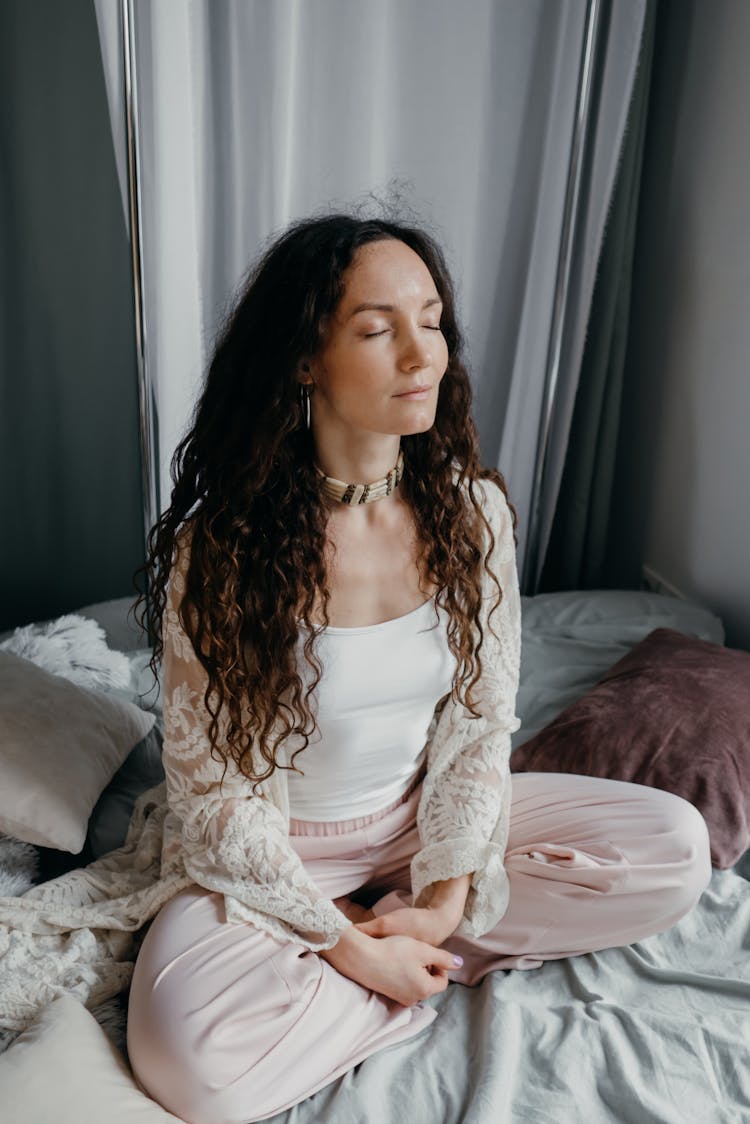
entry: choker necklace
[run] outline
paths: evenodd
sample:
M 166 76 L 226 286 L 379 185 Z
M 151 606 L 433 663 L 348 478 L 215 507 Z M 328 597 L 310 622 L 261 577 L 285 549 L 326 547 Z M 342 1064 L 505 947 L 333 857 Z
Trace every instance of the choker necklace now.
M 372 483 L 347 483 L 326 475 L 317 464 L 313 465 L 321 478 L 321 490 L 326 497 L 350 505 L 369 503 L 391 494 L 398 485 L 403 475 L 404 463 L 403 453 L 400 449 L 396 465 L 390 470 L 386 476 Z

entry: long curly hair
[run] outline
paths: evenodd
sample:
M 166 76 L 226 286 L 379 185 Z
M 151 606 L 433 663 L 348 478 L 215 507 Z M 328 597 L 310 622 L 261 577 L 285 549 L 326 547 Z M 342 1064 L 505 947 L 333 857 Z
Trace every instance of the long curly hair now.
M 428 431 L 400 437 L 405 465 L 401 489 L 413 513 L 423 569 L 436 589 L 434 601 L 448 612 L 447 640 L 457 664 L 450 694 L 478 718 L 472 690 L 482 674 L 481 569 L 483 562 L 497 585 L 496 611 L 504 593 L 486 561 L 495 542 L 473 482 L 489 478 L 508 496 L 502 473 L 480 466 L 477 435 L 471 415 L 471 385 L 462 358 L 463 341 L 456 317 L 453 287 L 441 249 L 431 235 L 411 224 L 338 213 L 296 221 L 269 245 L 252 270 L 218 336 L 212 360 L 188 430 L 171 459 L 172 501 L 148 534 L 146 563 L 135 572 L 136 588 L 142 590 L 133 608 L 154 642 L 151 667 L 156 678 L 163 651 L 162 621 L 170 572 L 184 535 L 190 535 L 189 563 L 178 617 L 208 678 L 205 695 L 212 755 L 227 767 L 230 761 L 256 786 L 279 768 L 292 768 L 318 726 L 311 701 L 324 669 L 316 653 L 316 638 L 328 622 L 329 585 L 324 553 L 328 508 L 317 483 L 312 432 L 306 427 L 297 374 L 301 360 L 316 355 L 324 339 L 324 323 L 335 311 L 344 291 L 346 272 L 360 246 L 382 239 L 400 239 L 425 261 L 442 301 L 441 328 L 448 347 L 448 365 L 441 382 L 434 426 Z M 306 629 L 303 654 L 314 673 L 306 687 L 296 664 L 301 619 Z M 286 766 L 278 757 L 280 745 L 294 734 L 303 739 Z M 310 615 L 318 602 L 325 624 L 315 626 Z M 508 500 L 516 545 L 517 513 Z M 487 555 L 481 550 L 485 531 L 489 539 Z

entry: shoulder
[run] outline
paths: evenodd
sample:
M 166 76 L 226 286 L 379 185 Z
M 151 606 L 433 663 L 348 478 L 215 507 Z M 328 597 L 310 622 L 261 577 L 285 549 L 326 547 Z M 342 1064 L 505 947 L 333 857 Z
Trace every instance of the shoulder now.
M 483 536 L 489 549 L 489 556 L 495 563 L 506 563 L 515 558 L 517 542 L 515 532 L 516 518 L 509 502 L 506 492 L 495 479 L 488 477 L 474 479 L 471 483 L 471 490 L 480 507 L 492 536 L 491 543 L 485 532 Z M 470 492 L 470 481 L 465 480 L 460 484 L 468 500 Z M 454 466 L 454 483 L 459 484 L 459 470 Z
M 453 472 L 454 483 L 461 488 L 464 494 L 469 497 L 471 489 L 485 516 L 494 528 L 498 525 L 505 525 L 509 520 L 512 528 L 513 519 L 506 493 L 497 481 L 491 478 L 476 478 L 472 481 L 465 479 L 460 483 L 460 473 L 458 467 L 454 465 Z
M 480 503 L 485 514 L 494 518 L 503 517 L 510 514 L 506 493 L 495 480 L 488 478 L 483 478 L 474 481 L 474 487 L 480 498 Z

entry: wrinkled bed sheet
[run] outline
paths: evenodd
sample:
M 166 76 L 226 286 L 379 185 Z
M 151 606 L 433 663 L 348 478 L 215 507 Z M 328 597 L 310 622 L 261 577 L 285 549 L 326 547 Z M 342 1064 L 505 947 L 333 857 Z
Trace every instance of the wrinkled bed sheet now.
M 439 1011 L 438 1018 L 416 1038 L 372 1056 L 354 1070 L 293 1109 L 271 1118 L 279 1124 L 348 1124 L 352 1122 L 434 1124 L 605 1124 L 731 1124 L 750 1121 L 750 883 L 735 870 L 716 871 L 698 906 L 670 930 L 635 944 L 543 964 L 538 970 L 493 972 L 475 989 L 452 983 L 444 994 L 427 1001 Z
M 750 850 L 732 870 L 714 871 L 711 884 L 694 910 L 668 931 L 632 945 L 546 963 L 540 969 L 495 972 L 474 989 L 455 984 L 430 1001 L 439 1017 L 416 1038 L 381 1051 L 300 1105 L 272 1118 L 276 1124 L 517 1124 L 750 1124 Z M 655 627 L 671 627 L 720 644 L 725 639 L 721 619 L 699 605 L 645 592 L 591 591 L 522 598 L 523 640 L 518 712 L 524 724 L 512 737 L 515 749 L 595 683 L 601 674 Z M 134 673 L 144 673 L 146 653 L 132 651 Z M 105 620 L 111 646 L 119 648 L 122 637 L 110 631 L 115 612 Z

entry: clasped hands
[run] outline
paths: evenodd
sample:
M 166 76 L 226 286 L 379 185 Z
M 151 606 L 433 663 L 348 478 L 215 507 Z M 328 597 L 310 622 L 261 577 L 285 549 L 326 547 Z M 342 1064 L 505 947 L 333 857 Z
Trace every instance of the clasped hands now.
M 456 906 L 405 907 L 390 911 L 377 916 L 372 911 L 347 899 L 340 899 L 337 903 L 342 912 L 353 921 L 355 928 L 372 937 L 381 938 L 398 935 L 407 936 L 437 947 L 441 946 L 455 930 L 461 919 L 462 911 L 457 911 Z
M 440 946 L 453 934 L 461 920 L 471 877 L 465 875 L 428 886 L 426 903 L 419 907 L 401 907 L 375 916 L 372 911 L 344 896 L 334 902 L 352 923 L 334 947 L 322 951 L 321 955 L 344 975 L 406 1006 L 410 1006 L 445 989 L 450 975 L 460 968 L 462 960 Z

